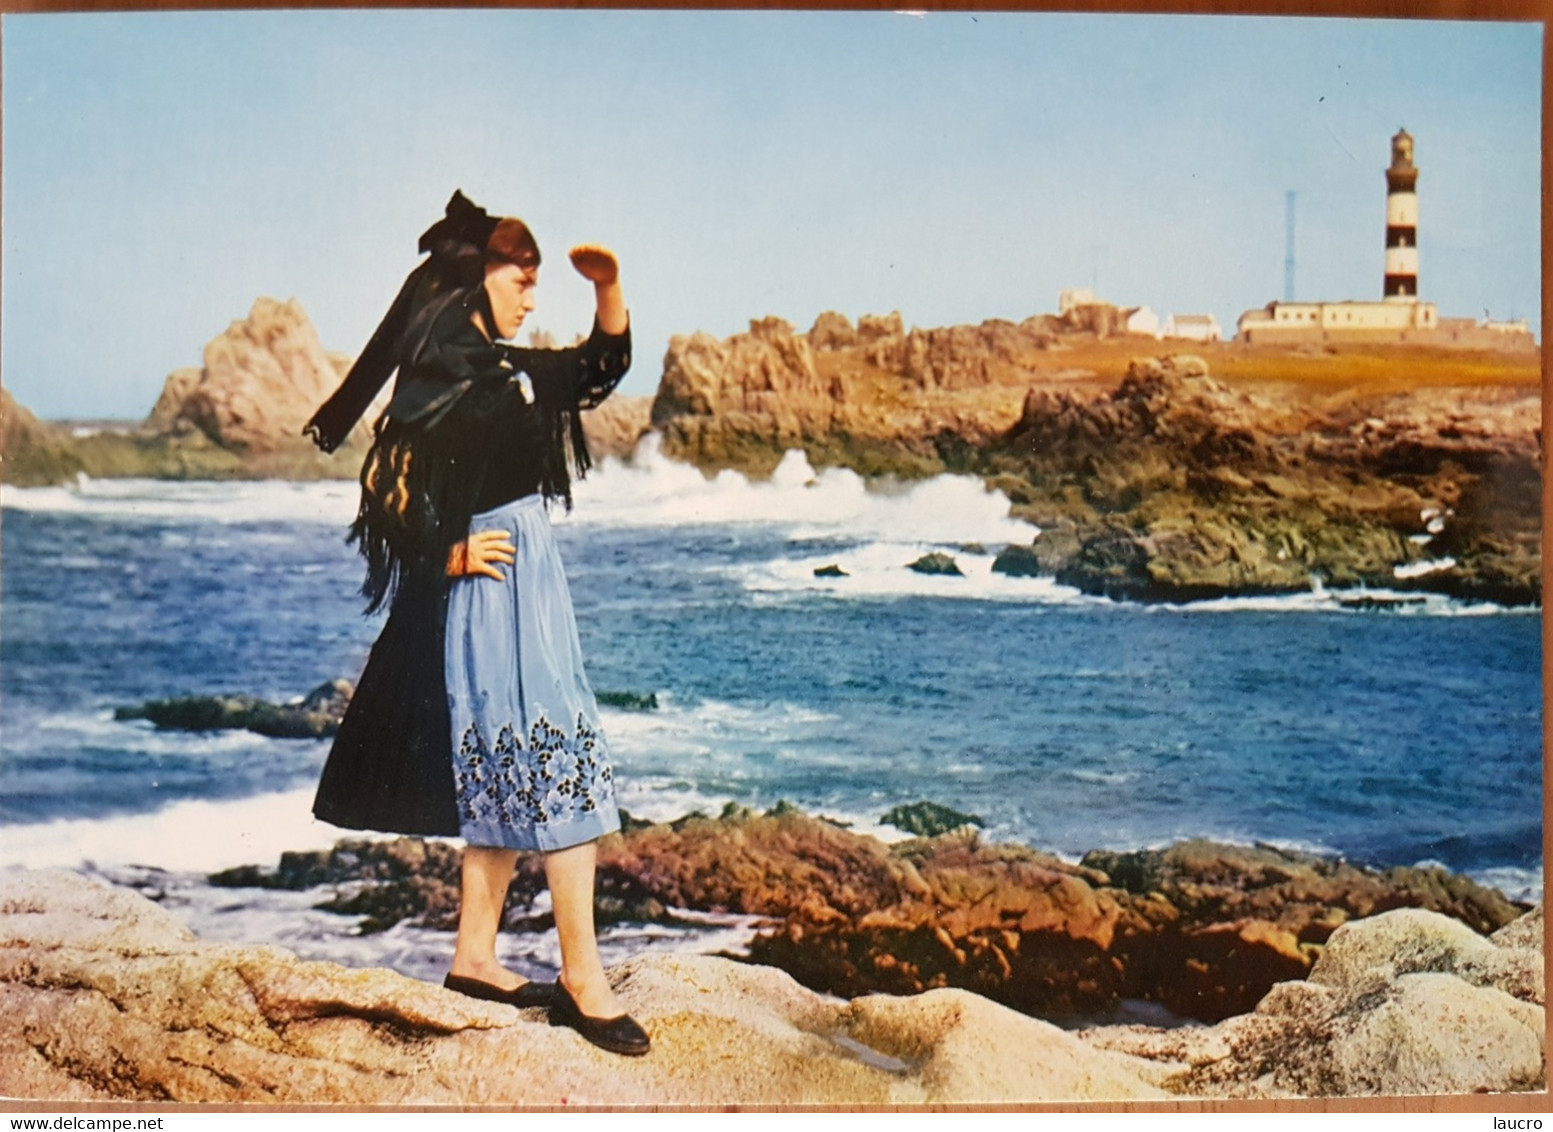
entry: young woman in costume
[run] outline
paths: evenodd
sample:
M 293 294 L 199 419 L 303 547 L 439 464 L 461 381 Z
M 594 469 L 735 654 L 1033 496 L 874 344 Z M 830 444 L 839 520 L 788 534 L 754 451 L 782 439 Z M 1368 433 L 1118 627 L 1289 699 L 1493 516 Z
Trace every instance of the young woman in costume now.
M 590 244 L 571 249 L 571 264 L 596 290 L 596 320 L 587 342 L 562 350 L 524 349 L 509 344 L 533 306 L 541 255 L 529 229 L 515 218 L 494 218 L 456 192 L 442 219 L 422 236 L 419 249 L 430 257 L 414 271 L 341 386 L 305 430 L 328 452 L 341 444 L 392 373 L 399 375 L 361 472 L 361 506 L 350 533 L 366 559 L 368 610 L 390 609 L 324 768 L 314 809 L 318 818 L 344 827 L 465 838 L 458 935 L 447 987 L 475 997 L 523 1006 L 549 1006 L 551 1024 L 571 1026 L 596 1045 L 623 1054 L 646 1053 L 649 1037 L 622 1009 L 606 978 L 593 930 L 595 839 L 620 827 L 612 776 L 593 693 L 585 676 L 570 596 L 547 516 L 550 502 L 571 505 L 570 482 L 590 466 L 580 413 L 607 398 L 631 363 L 629 325 L 613 252 Z M 518 851 L 543 851 L 563 961 L 558 984 L 529 983 L 500 965 L 494 943 Z

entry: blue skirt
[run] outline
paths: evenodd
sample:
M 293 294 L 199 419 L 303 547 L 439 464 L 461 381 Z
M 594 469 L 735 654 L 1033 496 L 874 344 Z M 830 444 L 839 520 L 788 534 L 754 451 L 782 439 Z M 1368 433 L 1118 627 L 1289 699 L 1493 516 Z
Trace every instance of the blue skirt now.
M 504 530 L 516 549 L 514 566 L 500 566 L 504 581 L 476 575 L 454 580 L 448 598 L 445 645 L 445 673 L 450 716 L 454 778 L 461 835 L 470 845 L 549 851 L 584 843 L 621 828 L 611 770 L 594 694 L 585 675 L 571 598 L 543 499 L 534 494 L 472 517 L 469 531 Z

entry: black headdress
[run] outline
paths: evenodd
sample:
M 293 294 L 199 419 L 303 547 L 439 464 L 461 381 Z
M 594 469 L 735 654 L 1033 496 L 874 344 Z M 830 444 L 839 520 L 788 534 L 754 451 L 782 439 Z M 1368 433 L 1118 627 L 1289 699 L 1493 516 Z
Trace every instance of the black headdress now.
M 324 452 L 333 452 L 341 445 L 400 363 L 411 351 L 416 339 L 424 337 L 442 299 L 480 285 L 483 278 L 485 249 L 498 220 L 455 190 L 442 218 L 419 237 L 419 251 L 431 257 L 410 273 L 391 306 L 336 392 L 302 429 Z

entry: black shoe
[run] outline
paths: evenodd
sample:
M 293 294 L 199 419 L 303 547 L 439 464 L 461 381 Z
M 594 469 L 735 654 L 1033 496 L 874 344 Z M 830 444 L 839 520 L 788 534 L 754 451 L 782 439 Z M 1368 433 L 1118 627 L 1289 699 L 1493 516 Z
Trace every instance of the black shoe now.
M 558 981 L 554 986 L 554 998 L 549 1010 L 549 1021 L 552 1026 L 569 1026 L 589 1042 L 608 1051 L 628 1056 L 639 1056 L 647 1053 L 650 1045 L 649 1037 L 643 1028 L 628 1015 L 623 1014 L 613 1018 L 605 1019 L 584 1015 L 564 985 Z
M 448 974 L 443 982 L 445 988 L 476 999 L 506 1004 L 519 1008 L 548 1007 L 554 1002 L 556 983 L 529 981 L 511 989 L 506 989 L 475 979 Z

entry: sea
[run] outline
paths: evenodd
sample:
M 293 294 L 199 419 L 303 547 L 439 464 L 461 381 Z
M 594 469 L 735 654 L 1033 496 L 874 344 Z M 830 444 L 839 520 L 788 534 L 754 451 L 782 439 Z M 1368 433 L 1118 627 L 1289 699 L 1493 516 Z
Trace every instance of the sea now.
M 607 460 L 577 487 L 574 511 L 552 513 L 596 690 L 656 698 L 656 710 L 602 710 L 623 807 L 650 820 L 787 802 L 890 840 L 904 835 L 879 820 L 893 806 L 927 799 L 981 818 L 986 839 L 1024 843 L 1075 860 L 1089 849 L 1136 849 L 1197 837 L 1300 849 L 1378 867 L 1438 863 L 1528 902 L 1542 899 L 1541 611 L 1397 593 L 1310 592 L 1149 606 L 1091 597 L 1047 579 L 993 573 L 996 552 L 1037 534 L 977 478 L 949 476 L 907 483 L 868 483 L 846 469 L 815 470 L 795 451 L 763 482 L 727 470 L 713 477 L 663 457 L 651 436 L 630 462 Z M 331 893 L 211 887 L 208 873 L 358 836 L 312 820 L 309 807 L 328 741 L 271 739 L 243 731 L 185 734 L 114 718 L 116 708 L 177 696 L 240 692 L 286 702 L 335 677 L 357 678 L 381 622 L 362 614 L 360 561 L 343 537 L 356 505 L 355 483 L 80 480 L 67 486 L 0 490 L 0 867 L 73 867 L 151 895 L 208 940 L 278 944 L 301 955 L 440 980 L 452 951 L 449 935 L 407 925 L 364 934 L 360 919 L 317 909 Z M 698 914 L 671 925 L 617 924 L 603 934 L 606 963 L 651 949 L 739 953 L 759 924 L 748 917 Z M 553 934 L 505 934 L 503 958 L 528 975 L 552 975 L 558 963 Z M 920 575 L 907 565 L 931 550 L 953 555 L 962 576 Z

